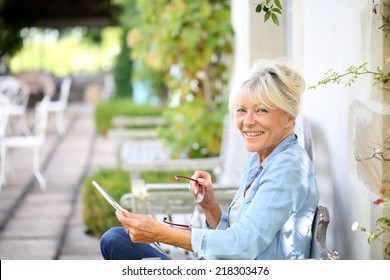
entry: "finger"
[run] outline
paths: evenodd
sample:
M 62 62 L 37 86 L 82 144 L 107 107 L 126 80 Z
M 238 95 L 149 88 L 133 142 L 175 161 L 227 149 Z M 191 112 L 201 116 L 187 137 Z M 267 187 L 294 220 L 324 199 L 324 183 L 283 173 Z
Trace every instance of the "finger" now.
M 130 217 L 132 213 L 125 209 L 122 210 L 124 210 L 121 214 L 126 217 Z
M 188 186 L 188 188 L 192 193 L 195 189 L 199 184 L 195 182 L 191 181 Z
M 195 171 L 192 177 L 193 178 L 197 180 L 200 178 L 205 179 L 206 179 L 206 180 L 210 178 L 210 174 L 208 172 L 202 171 L 196 170 L 198 171 Z
M 206 179 L 202 178 L 198 178 L 198 181 L 201 186 L 206 187 L 208 185 L 208 181 Z
M 191 192 L 191 196 L 192 194 L 195 198 L 196 196 L 196 191 L 194 187 L 193 186 L 189 186 L 189 189 L 188 187 L 190 194 Z

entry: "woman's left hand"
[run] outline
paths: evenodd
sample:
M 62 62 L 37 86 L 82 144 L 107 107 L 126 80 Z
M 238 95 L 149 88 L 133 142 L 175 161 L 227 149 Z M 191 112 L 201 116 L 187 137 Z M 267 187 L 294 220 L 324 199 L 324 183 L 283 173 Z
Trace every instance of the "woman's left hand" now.
M 151 243 L 156 241 L 157 235 L 161 226 L 161 224 L 151 217 L 147 215 L 137 214 L 131 213 L 127 211 L 123 214 L 116 212 L 117 219 L 118 219 L 130 236 L 131 240 L 135 243 Z

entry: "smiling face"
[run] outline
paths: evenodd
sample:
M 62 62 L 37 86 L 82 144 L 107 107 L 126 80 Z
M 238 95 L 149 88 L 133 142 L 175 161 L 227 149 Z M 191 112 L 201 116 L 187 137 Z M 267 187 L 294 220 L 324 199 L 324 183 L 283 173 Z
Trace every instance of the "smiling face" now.
M 247 98 L 243 98 L 237 107 L 236 114 L 236 123 L 237 127 L 241 133 L 245 142 L 246 148 L 249 152 L 257 152 L 260 163 L 269 155 L 280 142 L 293 133 L 293 129 L 295 118 L 293 117 L 289 117 L 280 109 L 270 109 L 262 103 L 254 103 Z

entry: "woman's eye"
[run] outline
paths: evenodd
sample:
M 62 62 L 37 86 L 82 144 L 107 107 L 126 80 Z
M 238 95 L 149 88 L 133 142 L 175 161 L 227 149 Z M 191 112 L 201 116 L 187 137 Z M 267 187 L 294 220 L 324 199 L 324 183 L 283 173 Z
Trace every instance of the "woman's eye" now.
M 259 113 L 268 113 L 268 110 L 267 110 L 263 108 L 259 108 L 259 110 L 258 108 L 256 112 Z
M 239 108 L 238 110 L 237 108 L 237 113 L 241 113 L 246 111 L 245 110 L 241 108 Z

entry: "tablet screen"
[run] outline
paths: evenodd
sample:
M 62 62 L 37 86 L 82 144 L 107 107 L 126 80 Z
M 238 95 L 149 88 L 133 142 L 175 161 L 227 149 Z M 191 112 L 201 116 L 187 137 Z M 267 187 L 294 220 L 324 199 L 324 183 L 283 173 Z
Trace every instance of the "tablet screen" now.
M 124 209 L 103 189 L 96 181 L 92 181 L 93 184 L 96 188 L 110 204 L 117 210 L 121 213 L 123 214 L 124 213 Z

